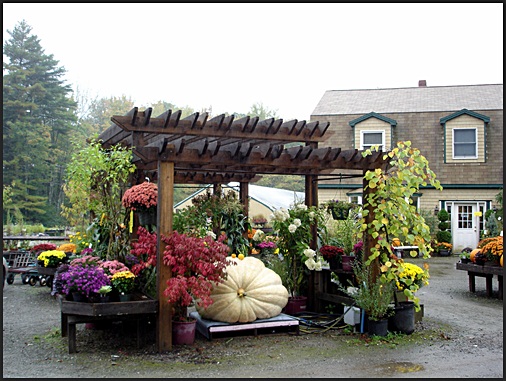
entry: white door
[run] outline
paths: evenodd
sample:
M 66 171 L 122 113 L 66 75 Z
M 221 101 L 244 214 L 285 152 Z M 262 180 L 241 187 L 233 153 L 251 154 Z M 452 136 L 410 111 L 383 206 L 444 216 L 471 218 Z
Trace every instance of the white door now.
M 460 252 L 464 247 L 476 248 L 479 241 L 479 217 L 474 214 L 478 209 L 477 204 L 471 203 L 454 203 L 452 210 L 452 229 L 454 252 Z

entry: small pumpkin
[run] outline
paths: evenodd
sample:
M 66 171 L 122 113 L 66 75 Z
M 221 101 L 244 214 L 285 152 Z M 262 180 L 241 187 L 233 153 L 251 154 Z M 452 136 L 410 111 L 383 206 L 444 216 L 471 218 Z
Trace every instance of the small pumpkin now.
M 503 267 L 503 255 L 501 255 L 500 258 L 499 262 L 501 267 Z
M 401 246 L 401 242 L 399 238 L 393 238 L 392 241 L 392 245 L 395 247 Z
M 481 251 L 481 249 L 477 248 L 473 250 L 472 250 L 470 254 L 470 258 L 471 262 L 475 263 L 476 262 L 475 258 L 476 254 L 480 253 Z
M 236 265 L 231 264 L 226 267 L 227 277 L 225 281 L 216 285 L 210 295 L 214 303 L 207 308 L 196 306 L 198 312 L 202 318 L 229 323 L 242 323 L 251 322 L 257 319 L 265 319 L 279 315 L 288 302 L 288 290 L 283 286 L 280 276 L 272 270 L 267 268 L 261 260 L 251 256 L 247 256 L 243 259 L 228 257 L 227 260 L 234 261 Z

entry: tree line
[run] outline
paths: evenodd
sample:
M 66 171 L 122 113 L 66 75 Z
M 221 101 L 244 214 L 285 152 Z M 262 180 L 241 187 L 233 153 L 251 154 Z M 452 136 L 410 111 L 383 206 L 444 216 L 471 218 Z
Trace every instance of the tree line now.
M 32 33 L 32 28 L 23 19 L 8 33 L 11 38 L 4 42 L 3 106 L 3 224 L 42 224 L 47 227 L 64 226 L 69 222 L 61 215 L 62 209 L 70 203 L 63 190 L 67 175 L 67 165 L 71 159 L 72 153 L 85 147 L 88 139 L 96 137 L 111 125 L 110 118 L 114 115 L 124 115 L 134 107 L 144 108 L 153 107 L 152 115 L 158 116 L 169 109 L 182 111 L 183 118 L 197 111 L 188 106 L 180 107 L 162 100 L 150 105 L 135 105 L 129 96 L 102 98 L 93 96 L 77 87 L 74 91 L 64 78 L 66 71 L 52 55 L 45 52 L 38 37 Z M 299 191 L 303 190 L 303 180 L 297 176 L 265 176 L 257 185 L 271 186 Z M 279 118 L 275 110 L 270 110 L 261 103 L 255 103 L 246 114 L 232 112 L 236 117 L 257 116 L 262 120 L 272 117 Z M 185 189 L 175 188 L 175 203 L 196 191 L 193 185 Z

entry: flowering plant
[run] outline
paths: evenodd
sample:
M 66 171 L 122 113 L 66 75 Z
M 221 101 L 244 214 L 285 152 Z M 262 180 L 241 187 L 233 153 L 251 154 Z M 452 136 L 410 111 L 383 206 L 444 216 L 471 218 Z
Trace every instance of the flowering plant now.
M 93 252 L 94 251 L 93 248 L 87 247 L 88 248 L 84 248 L 80 253 L 80 255 L 85 256 L 90 256 Z
M 111 284 L 117 291 L 121 293 L 126 294 L 133 292 L 135 285 L 135 276 L 129 269 L 124 271 L 119 271 L 113 274 L 110 280 Z
M 44 261 L 44 267 L 57 267 L 66 257 L 66 255 L 64 251 L 56 250 L 51 250 L 47 251 L 44 251 L 39 254 L 37 258 L 38 261 Z
M 451 244 L 447 242 L 436 242 L 434 246 L 434 250 L 437 252 L 439 252 L 441 250 L 446 250 L 451 251 L 452 249 L 452 244 Z
M 52 243 L 42 243 L 40 244 L 35 245 L 29 250 L 33 253 L 39 253 L 45 251 L 57 250 L 57 245 Z
M 227 256 L 230 248 L 222 242 L 226 239 L 225 235 L 220 235 L 216 241 L 211 236 L 201 237 L 193 237 L 175 231 L 168 236 L 160 237 L 166 245 L 163 255 L 163 263 L 171 268 L 172 276 L 167 282 L 167 286 L 163 292 L 167 298 L 167 302 L 173 304 L 175 313 L 173 319 L 177 321 L 187 321 L 187 309 L 194 299 L 199 306 L 206 308 L 214 302 L 210 296 L 213 286 L 223 281 L 226 276 L 225 269 L 228 263 Z
M 483 239 L 478 242 L 477 248 L 481 249 L 481 253 L 485 255 L 489 261 L 495 262 L 499 262 L 501 255 L 503 255 L 503 236 L 498 236 L 494 237 L 491 237 Z
M 125 192 L 122 198 L 122 203 L 125 208 L 130 209 L 136 211 L 146 211 L 157 206 L 157 200 L 158 192 L 157 185 L 153 183 L 145 181 L 145 182 L 133 186 L 127 190 Z
M 110 279 L 116 273 L 120 271 L 129 271 L 129 269 L 124 263 L 120 262 L 117 260 L 110 260 L 108 261 L 104 261 L 98 266 L 102 268 L 103 268 L 105 272 L 109 277 Z
M 79 254 L 80 252 L 82 255 L 82 251 L 87 248 L 91 245 L 91 241 L 88 237 L 86 233 L 82 233 L 78 231 L 73 235 L 69 235 L 70 243 L 74 244 L 75 246 L 75 253 Z
M 74 266 L 70 265 L 67 271 L 62 273 L 59 277 L 62 285 L 62 292 L 66 294 L 74 292 L 78 292 L 87 296 L 93 293 L 97 293 L 102 286 L 110 285 L 110 281 L 103 269 L 96 266 Z
M 263 216 L 261 215 L 257 215 L 259 216 L 254 216 L 252 219 L 253 224 L 258 225 L 267 223 L 267 219 Z
M 429 284 L 429 265 L 426 263 L 423 264 L 423 269 L 415 264 L 405 262 L 395 255 L 391 255 L 390 260 L 381 266 L 380 271 L 386 275 L 386 279 L 394 282 L 398 291 L 403 291 L 405 296 L 414 301 L 416 310 L 420 310 L 419 299 L 414 294 L 419 288 Z
M 278 235 L 278 239 L 277 244 L 284 261 L 286 267 L 287 275 L 284 285 L 292 296 L 300 295 L 301 287 L 305 286 L 309 274 L 302 265 L 305 264 L 306 269 L 312 270 L 321 271 L 322 267 L 322 259 L 320 255 L 310 248 L 313 237 L 312 232 L 312 227 L 316 226 L 320 231 L 325 229 L 324 218 L 324 209 L 313 206 L 309 207 L 301 203 L 297 203 L 289 209 L 281 208 L 274 211 L 270 218 L 274 230 Z
M 85 255 L 74 259 L 70 262 L 71 267 L 72 266 L 98 266 L 103 262 L 101 261 L 100 257 L 88 255 Z
M 75 253 L 76 251 L 76 245 L 72 243 L 66 243 L 61 245 L 56 249 L 65 252 Z
M 137 232 L 138 240 L 131 243 L 131 254 L 134 258 L 129 260 L 132 262 L 131 271 L 136 275 L 141 291 L 154 298 L 156 295 L 156 276 L 157 254 L 157 233 L 151 233 L 145 228 L 139 225 Z
M 344 254 L 344 249 L 340 247 L 329 245 L 323 245 L 319 250 L 322 255 L 323 258 L 328 261 L 329 260 L 336 257 L 340 256 Z
M 261 253 L 266 254 L 273 254 L 280 251 L 277 248 L 277 237 L 272 235 L 267 235 L 263 230 L 257 229 L 252 238 L 253 244 L 256 249 L 260 250 Z
M 363 242 L 361 239 L 358 243 L 354 244 L 353 249 L 353 251 L 354 255 L 360 258 L 363 252 Z

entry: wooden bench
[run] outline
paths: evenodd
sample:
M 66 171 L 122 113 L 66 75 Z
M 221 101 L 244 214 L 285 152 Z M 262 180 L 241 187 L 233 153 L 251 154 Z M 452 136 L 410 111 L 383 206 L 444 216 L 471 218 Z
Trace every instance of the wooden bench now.
M 150 315 L 156 315 L 158 310 L 158 302 L 142 294 L 134 294 L 131 301 L 125 302 L 92 303 L 68 301 L 61 295 L 58 296 L 61 310 L 61 333 L 62 337 L 68 336 L 68 347 L 69 353 L 76 353 L 76 324 L 89 323 L 107 320 L 114 320 L 118 321 L 133 320 L 137 323 L 137 345 L 139 348 L 142 340 L 142 320 Z
M 467 271 L 469 279 L 469 292 L 476 293 L 475 284 L 475 276 L 486 277 L 486 294 L 489 298 L 493 295 L 492 282 L 493 276 L 497 274 L 498 280 L 498 298 L 502 300 L 503 298 L 503 273 L 504 275 L 503 267 L 499 266 L 482 265 L 478 265 L 473 263 L 462 263 L 458 262 L 455 269 Z
M 393 246 L 394 252 L 398 258 L 402 258 L 403 254 L 405 256 L 404 250 L 412 251 L 413 250 L 417 252 L 420 257 L 419 248 L 418 246 L 395 246 L 394 248 Z

